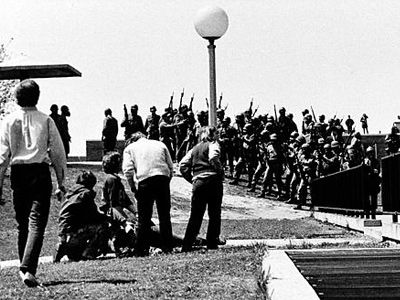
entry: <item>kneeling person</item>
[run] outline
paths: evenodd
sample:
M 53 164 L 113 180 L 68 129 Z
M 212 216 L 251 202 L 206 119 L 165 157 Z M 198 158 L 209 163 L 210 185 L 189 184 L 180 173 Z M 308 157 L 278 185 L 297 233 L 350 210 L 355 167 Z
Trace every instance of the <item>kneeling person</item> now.
M 97 181 L 93 173 L 89 171 L 83 171 L 76 180 L 76 184 L 66 196 L 66 198 L 62 205 L 59 216 L 59 241 L 56 253 L 54 257 L 54 262 L 58 262 L 66 254 L 70 260 L 93 259 L 99 255 L 107 253 L 108 247 L 108 236 L 109 238 L 107 218 L 105 214 L 100 213 L 94 201 L 96 193 L 93 189 Z

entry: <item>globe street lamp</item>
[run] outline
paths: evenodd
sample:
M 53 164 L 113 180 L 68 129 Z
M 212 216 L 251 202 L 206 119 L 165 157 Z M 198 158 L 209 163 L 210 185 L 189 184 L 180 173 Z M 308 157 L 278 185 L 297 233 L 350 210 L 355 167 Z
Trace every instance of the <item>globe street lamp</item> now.
M 209 41 L 208 49 L 209 55 L 209 70 L 210 92 L 209 117 L 209 126 L 216 126 L 216 80 L 215 57 L 215 46 L 214 41 L 224 35 L 227 29 L 229 24 L 228 17 L 225 11 L 219 7 L 211 6 L 199 10 L 195 18 L 194 25 L 197 32 L 201 37 Z

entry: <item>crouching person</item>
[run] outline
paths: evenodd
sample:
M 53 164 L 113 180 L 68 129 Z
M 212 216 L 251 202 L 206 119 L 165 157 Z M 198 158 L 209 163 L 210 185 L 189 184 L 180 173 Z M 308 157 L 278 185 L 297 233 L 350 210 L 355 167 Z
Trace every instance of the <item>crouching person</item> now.
M 103 157 L 102 165 L 104 172 L 107 176 L 103 186 L 103 203 L 100 209 L 110 217 L 111 231 L 112 250 L 115 251 L 117 257 L 130 256 L 130 250 L 133 250 L 136 237 L 135 228 L 137 224 L 137 220 L 136 216 L 137 212 L 136 207 L 127 194 L 120 178 L 118 174 L 121 169 L 121 165 L 122 161 L 121 156 L 118 152 L 111 152 Z M 131 212 L 134 216 L 133 218 L 128 216 L 127 212 Z
M 67 256 L 71 260 L 78 261 L 76 260 L 94 259 L 101 254 L 107 253 L 109 235 L 108 224 L 106 215 L 100 213 L 94 201 L 96 193 L 93 189 L 97 181 L 93 173 L 89 171 L 84 171 L 78 177 L 75 185 L 69 193 L 67 193 L 66 198 L 62 204 L 59 217 L 59 241 L 54 258 L 54 262 L 59 262 L 63 256 Z

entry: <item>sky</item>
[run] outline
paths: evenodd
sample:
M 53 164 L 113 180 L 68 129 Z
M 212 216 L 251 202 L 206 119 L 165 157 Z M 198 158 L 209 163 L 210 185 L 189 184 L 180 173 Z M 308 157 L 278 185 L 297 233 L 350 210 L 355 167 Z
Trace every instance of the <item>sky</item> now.
M 400 1 L 376 0 L 223 0 L 219 1 L 187 0 L 113 0 L 87 0 L 19 1 L 1 0 L 0 43 L 6 43 L 12 38 L 8 51 L 15 60 L 22 54 L 37 62 L 68 63 L 80 71 L 83 77 L 67 78 L 37 79 L 42 93 L 37 107 L 47 114 L 52 103 L 69 105 L 71 113 L 69 123 L 72 139 L 70 155 L 86 155 L 86 140 L 100 140 L 105 108 L 110 107 L 118 121 L 122 121 L 124 103 L 129 107 L 138 103 L 140 114 L 144 120 L 153 104 L 160 114 L 168 104 L 170 96 L 174 91 L 177 106 L 181 90 L 185 88 L 184 103 L 188 104 L 194 92 L 194 111 L 206 109 L 205 97 L 209 97 L 209 86 L 207 41 L 196 34 L 193 23 L 198 10 L 209 5 L 217 5 L 227 12 L 230 24 L 226 34 L 216 42 L 217 95 L 223 94 L 223 107 L 228 103 L 227 115 L 232 116 L 248 108 L 250 99 L 254 97 L 254 107 L 259 106 L 258 113 L 273 113 L 274 104 L 279 108 L 284 106 L 288 112 L 292 112 L 297 123 L 301 122 L 301 111 L 312 106 L 316 115 L 324 114 L 329 118 L 335 115 L 342 119 L 350 115 L 356 122 L 356 129 L 360 130 L 360 117 L 365 112 L 369 117 L 369 126 L 372 133 L 387 133 L 400 112 Z M 118 136 L 123 139 L 123 127 Z

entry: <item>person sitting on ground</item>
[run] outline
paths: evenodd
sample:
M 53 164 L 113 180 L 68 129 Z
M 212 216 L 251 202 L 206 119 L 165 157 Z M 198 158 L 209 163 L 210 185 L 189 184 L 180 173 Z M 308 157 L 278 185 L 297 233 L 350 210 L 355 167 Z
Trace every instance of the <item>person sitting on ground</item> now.
M 105 254 L 108 250 L 108 239 L 109 235 L 107 219 L 106 215 L 99 212 L 94 200 L 97 193 L 93 189 L 97 181 L 95 175 L 89 171 L 83 171 L 77 176 L 76 184 L 69 193 L 67 193 L 66 198 L 63 203 L 59 215 L 59 241 L 54 258 L 54 262 L 59 262 L 65 255 L 71 260 L 75 261 L 95 258 L 101 254 Z

